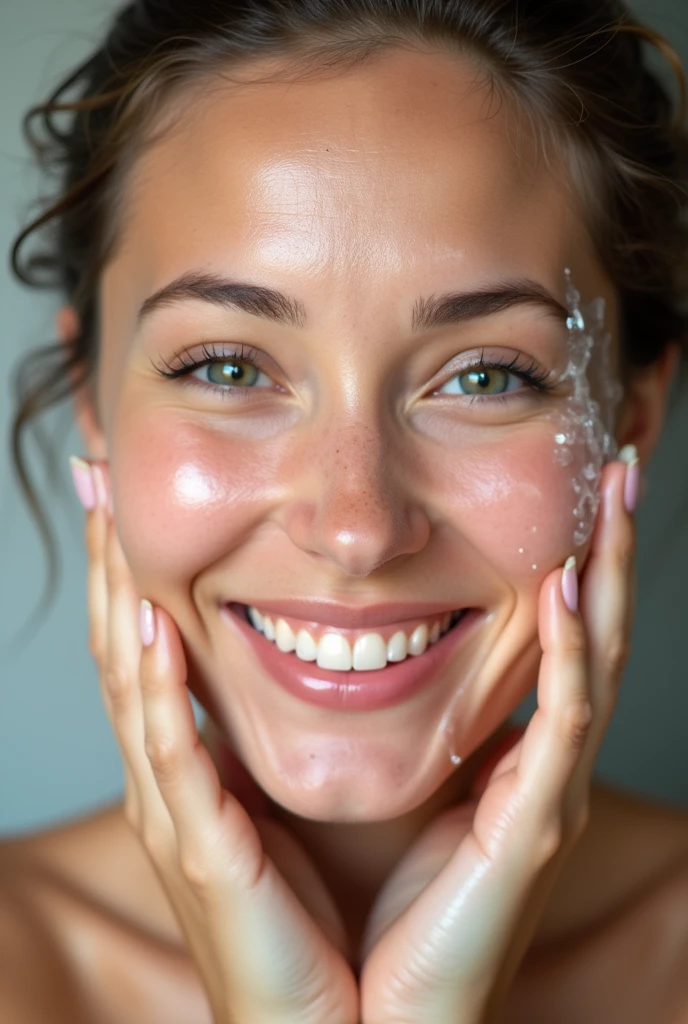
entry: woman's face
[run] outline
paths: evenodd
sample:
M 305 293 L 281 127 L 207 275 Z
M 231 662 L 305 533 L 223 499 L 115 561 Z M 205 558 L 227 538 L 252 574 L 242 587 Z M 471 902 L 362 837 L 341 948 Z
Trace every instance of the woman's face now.
M 118 533 L 140 593 L 167 609 L 181 630 L 189 663 L 189 685 L 265 791 L 296 814 L 326 820 L 378 820 L 403 814 L 430 796 L 453 770 L 449 747 L 464 760 L 504 720 L 534 683 L 539 657 L 536 608 L 542 578 L 574 552 L 582 565 L 586 546 L 574 548 L 574 482 L 584 456 L 556 461 L 554 437 L 570 402 L 570 382 L 543 392 L 512 371 L 475 368 L 477 361 L 512 364 L 557 385 L 571 354 L 564 315 L 535 301 L 486 305 L 454 302 L 454 314 L 423 323 L 433 297 L 533 283 L 565 306 L 566 267 L 584 300 L 607 299 L 607 327 L 615 338 L 615 297 L 583 229 L 573 194 L 560 185 L 537 150 L 527 118 L 497 101 L 471 62 L 448 56 L 399 51 L 343 75 L 317 80 L 236 86 L 219 80 L 177 106 L 174 128 L 140 156 L 127 183 L 120 248 L 101 279 L 102 347 L 97 398 L 107 449 Z M 412 614 L 387 608 L 386 618 L 408 632 L 437 610 L 475 609 L 460 641 L 447 634 L 444 660 L 418 656 L 421 678 L 403 698 L 322 706 L 288 692 L 265 665 L 225 604 L 263 606 L 298 598 L 359 609 L 411 601 L 420 605 Z M 295 300 L 294 316 L 267 315 L 257 307 L 188 296 L 149 307 L 136 323 L 143 301 L 183 274 L 208 274 L 281 292 Z M 158 372 L 205 358 L 209 350 L 216 362 L 173 380 Z M 359 683 L 365 671 L 336 677 Z M 299 619 L 323 622 L 317 609 Z M 338 609 L 326 619 L 337 630 Z

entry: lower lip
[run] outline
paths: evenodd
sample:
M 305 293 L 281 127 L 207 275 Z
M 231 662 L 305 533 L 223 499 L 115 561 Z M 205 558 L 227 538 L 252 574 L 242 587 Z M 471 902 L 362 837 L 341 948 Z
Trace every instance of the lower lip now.
M 338 672 L 319 668 L 315 662 L 305 662 L 292 653 L 281 652 L 274 642 L 268 640 L 246 620 L 244 606 L 235 604 L 222 606 L 221 615 L 246 639 L 273 680 L 294 697 L 317 707 L 340 711 L 369 711 L 393 707 L 427 689 L 454 653 L 457 647 L 474 629 L 483 614 L 477 609 L 469 609 L 459 622 L 421 655 L 408 657 L 402 662 L 390 663 L 382 670 Z

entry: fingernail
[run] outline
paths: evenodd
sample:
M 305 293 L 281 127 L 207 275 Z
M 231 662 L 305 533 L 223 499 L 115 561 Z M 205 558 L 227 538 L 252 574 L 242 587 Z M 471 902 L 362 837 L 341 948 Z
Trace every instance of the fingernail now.
M 144 646 L 149 646 L 153 643 L 155 636 L 155 622 L 153 608 L 150 601 L 143 599 L 140 606 L 140 625 L 141 639 Z
M 566 561 L 563 568 L 561 581 L 562 595 L 567 608 L 573 613 L 577 612 L 578 604 L 578 581 L 576 569 L 576 556 L 569 556 Z
M 624 504 L 627 512 L 631 513 L 635 510 L 638 500 L 640 480 L 640 465 L 636 446 L 631 444 L 623 447 L 618 454 L 619 460 L 625 462 L 627 466 L 624 487 Z
M 622 461 L 628 464 L 639 458 L 637 448 L 634 444 L 627 444 L 620 449 L 617 456 L 618 460 Z
M 90 510 L 94 508 L 96 504 L 96 493 L 93 478 L 89 464 L 77 456 L 71 455 L 69 459 L 74 486 L 78 497 L 84 509 Z

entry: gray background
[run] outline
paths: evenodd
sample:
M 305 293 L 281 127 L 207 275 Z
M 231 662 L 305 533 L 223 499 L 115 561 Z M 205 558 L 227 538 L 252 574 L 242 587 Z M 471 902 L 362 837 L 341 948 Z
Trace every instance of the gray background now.
M 42 550 L 11 471 L 8 434 L 12 408 L 11 373 L 21 353 L 55 339 L 52 320 L 59 301 L 50 293 L 36 293 L 15 283 L 5 263 L 0 274 L 0 295 L 3 329 L 0 398 L 0 426 L 4 438 L 0 454 L 0 829 L 5 834 L 44 827 L 117 798 L 123 787 L 119 754 L 101 703 L 96 673 L 88 650 L 82 511 L 71 491 L 67 455 L 83 451 L 68 406 L 43 418 L 44 429 L 54 439 L 63 487 L 57 490 L 41 489 L 57 531 L 64 571 L 58 599 L 37 632 L 19 648 L 13 638 L 34 609 L 45 578 Z M 682 399 L 675 409 L 650 470 L 648 498 L 639 511 L 638 602 L 634 647 L 619 703 L 596 764 L 596 776 L 666 803 L 688 806 L 688 676 L 685 641 L 688 630 L 688 468 L 688 400 Z M 41 186 L 20 137 L 19 118 L 30 104 L 42 100 L 59 76 L 81 59 L 99 39 L 99 28 L 118 4 L 102 0 L 25 0 L 3 5 L 0 20 L 0 240 L 5 253 Z M 670 39 L 688 64 L 688 7 L 683 0 L 655 0 L 651 8 L 637 4 L 635 10 Z M 519 710 L 522 721 L 533 711 L 534 702 L 530 697 Z M 41 467 L 31 447 L 32 466 Z

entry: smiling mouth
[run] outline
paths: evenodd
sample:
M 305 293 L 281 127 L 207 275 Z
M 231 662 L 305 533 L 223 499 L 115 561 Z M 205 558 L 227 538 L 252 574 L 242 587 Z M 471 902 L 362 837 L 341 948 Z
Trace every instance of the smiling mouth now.
M 284 653 L 292 653 L 301 661 L 315 663 L 319 668 L 342 672 L 378 670 L 423 654 L 462 621 L 470 609 L 466 608 L 425 617 L 372 630 L 340 629 L 290 617 L 264 614 L 257 607 L 240 604 L 232 605 L 247 623 Z

